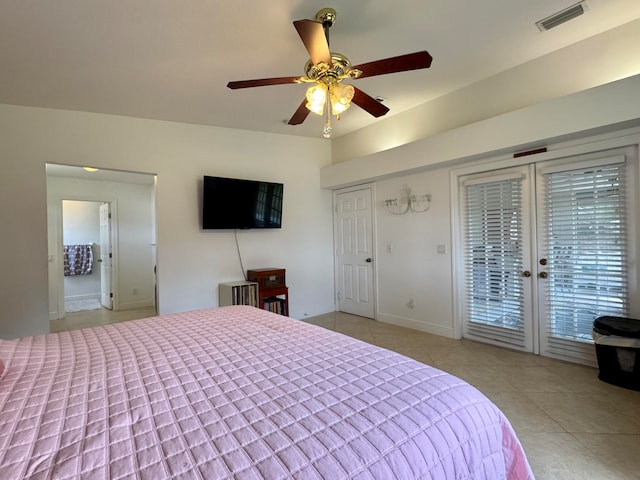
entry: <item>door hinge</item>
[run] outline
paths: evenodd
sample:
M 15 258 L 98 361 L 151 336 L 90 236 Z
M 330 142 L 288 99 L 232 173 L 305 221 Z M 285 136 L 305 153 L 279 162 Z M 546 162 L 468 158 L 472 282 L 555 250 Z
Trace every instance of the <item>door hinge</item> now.
M 112 291 L 109 295 L 109 298 L 113 298 L 113 294 Z
M 112 253 L 109 253 L 109 257 L 111 260 L 112 256 Z
M 112 214 L 110 213 L 108 213 L 108 219 L 111 219 L 112 218 Z

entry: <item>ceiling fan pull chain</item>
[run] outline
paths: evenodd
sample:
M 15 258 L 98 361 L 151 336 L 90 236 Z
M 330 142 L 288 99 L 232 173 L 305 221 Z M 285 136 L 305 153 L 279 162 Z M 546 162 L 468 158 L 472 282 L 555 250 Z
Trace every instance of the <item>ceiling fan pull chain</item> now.
M 323 131 L 323 137 L 329 139 L 331 136 L 332 126 L 331 128 L 330 121 L 324 126 Z
M 327 122 L 323 129 L 323 134 L 322 132 L 323 137 L 327 139 L 331 137 L 332 130 L 331 123 L 331 108 L 330 93 L 331 85 L 327 85 L 327 89 L 326 102 L 325 106 L 327 118 Z

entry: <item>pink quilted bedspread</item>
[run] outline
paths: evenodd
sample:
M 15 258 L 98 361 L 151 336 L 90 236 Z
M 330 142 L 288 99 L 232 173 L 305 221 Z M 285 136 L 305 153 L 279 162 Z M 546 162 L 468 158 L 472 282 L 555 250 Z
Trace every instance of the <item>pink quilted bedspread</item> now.
M 0 358 L 7 366 L 0 380 L 0 478 L 191 479 L 474 479 L 525 479 L 534 478 L 519 442 L 506 418 L 487 398 L 462 380 L 400 355 L 327 330 L 250 307 L 226 307 L 158 317 L 83 330 L 0 341 Z

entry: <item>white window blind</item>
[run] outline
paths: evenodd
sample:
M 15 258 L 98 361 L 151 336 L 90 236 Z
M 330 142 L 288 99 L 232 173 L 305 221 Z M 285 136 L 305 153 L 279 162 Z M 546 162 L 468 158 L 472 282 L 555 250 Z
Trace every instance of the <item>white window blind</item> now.
M 603 315 L 626 316 L 628 307 L 628 281 L 626 255 L 627 234 L 626 225 L 625 163 L 596 166 L 590 165 L 567 171 L 543 170 L 545 194 L 545 216 L 544 235 L 548 266 L 549 279 L 546 283 L 549 321 L 548 338 L 584 341 L 591 341 L 591 332 L 594 319 Z
M 467 318 L 465 324 L 465 336 L 489 339 L 495 342 L 507 343 L 521 348 L 525 346 L 523 319 L 524 299 L 521 273 L 523 268 L 522 239 L 522 175 L 488 179 L 483 182 L 475 181 L 465 182 L 465 272 L 467 308 Z

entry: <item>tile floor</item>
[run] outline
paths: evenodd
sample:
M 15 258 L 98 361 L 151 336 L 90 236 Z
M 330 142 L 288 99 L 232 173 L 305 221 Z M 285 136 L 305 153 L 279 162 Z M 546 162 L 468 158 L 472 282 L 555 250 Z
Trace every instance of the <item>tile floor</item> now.
M 597 369 L 465 340 L 458 341 L 341 313 L 332 313 L 305 320 L 312 323 L 400 353 L 458 376 L 475 386 L 501 408 L 511 422 L 523 445 L 537 480 L 640 479 L 640 393 L 604 383 L 597 379 Z
M 117 311 L 112 311 L 107 309 L 91 310 L 66 313 L 64 318 L 56 320 L 50 321 L 50 330 L 52 333 L 89 327 L 149 317 L 155 315 L 155 307 L 145 307 L 145 308 Z
M 607 384 L 598 380 L 596 369 L 465 340 L 458 341 L 337 312 L 306 319 L 306 321 L 400 353 L 441 369 L 466 380 L 480 390 L 502 409 L 510 420 L 524 447 L 537 480 L 623 480 L 640 479 L 640 393 Z M 53 332 L 147 317 L 155 314 L 153 308 L 118 312 L 104 310 L 70 313 L 63 319 L 51 322 Z

